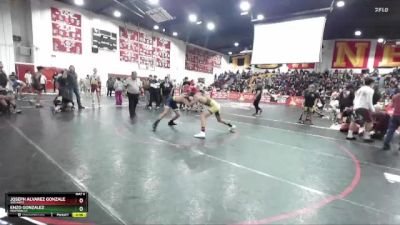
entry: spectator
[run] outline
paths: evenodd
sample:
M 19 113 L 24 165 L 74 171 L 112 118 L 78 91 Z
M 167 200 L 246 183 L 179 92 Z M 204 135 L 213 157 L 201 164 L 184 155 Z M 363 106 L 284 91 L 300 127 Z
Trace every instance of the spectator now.
M 43 73 L 44 67 L 40 66 L 37 67 L 38 72 L 32 77 L 32 86 L 36 93 L 37 94 L 36 99 L 36 108 L 40 108 L 44 106 L 41 105 L 41 98 L 43 90 L 42 81 L 41 83 L 42 77 L 44 77 Z
M 85 93 L 85 85 L 84 80 L 85 79 L 81 78 L 79 80 L 79 85 L 80 91 L 81 93 Z
M 316 92 L 316 88 L 315 85 L 311 84 L 304 94 L 304 110 L 301 115 L 299 119 L 299 123 L 304 124 L 305 122 L 309 122 L 310 125 L 313 125 L 312 119 L 312 115 L 315 111 L 317 102 L 320 98 L 319 94 Z M 303 116 L 305 113 L 305 118 L 303 121 Z
M 157 80 L 157 76 L 154 76 L 155 83 L 153 83 L 153 85 L 155 92 L 156 108 L 157 111 L 160 107 L 161 101 L 161 89 L 160 84 L 161 86 L 161 82 L 158 78 Z
M 53 85 L 53 91 L 55 94 L 56 90 L 56 86 L 58 85 L 56 85 L 58 77 L 59 77 L 59 73 L 57 72 L 55 72 L 52 77 Z M 63 71 L 61 71 L 61 74 L 63 74 Z
M 152 103 L 156 101 L 155 98 L 155 92 L 154 83 L 156 82 L 152 75 L 150 75 L 149 78 L 149 92 L 150 98 L 149 102 L 148 107 L 151 111 L 152 108 Z
M 102 107 L 100 105 L 100 88 L 101 83 L 100 82 L 100 78 L 97 74 L 97 70 L 95 67 L 93 70 L 93 75 L 90 76 L 91 91 L 92 99 L 92 106 L 94 106 L 94 92 L 95 94 L 97 99 L 98 105 L 98 107 Z
M 258 79 L 256 83 L 255 92 L 255 99 L 253 103 L 254 106 L 256 111 L 255 112 L 253 115 L 254 116 L 261 115 L 262 111 L 263 111 L 259 106 L 260 101 L 262 96 L 263 90 L 262 83 L 261 79 Z
M 400 92 L 397 88 L 396 94 L 392 97 L 392 106 L 394 109 L 394 111 L 389 123 L 389 127 L 386 136 L 384 140 L 383 150 L 390 150 L 390 144 L 394 134 L 400 125 Z
M 150 80 L 152 79 L 152 75 L 150 75 L 149 78 L 145 78 L 143 81 L 143 86 L 144 92 L 145 102 L 148 104 L 150 104 Z
M 90 77 L 91 76 L 87 75 L 84 82 L 85 84 L 85 93 L 86 93 L 90 94 L 91 92 L 91 86 Z
M 30 70 L 27 70 L 24 76 L 25 82 L 29 91 L 32 91 L 32 75 Z
M 354 95 L 354 90 L 352 85 L 351 84 L 347 84 L 349 85 L 346 85 L 345 89 L 340 92 L 339 97 L 339 108 L 341 115 L 340 114 L 341 120 L 341 121 L 346 120 L 351 117 L 353 109 Z
M 122 94 L 124 87 L 124 86 L 123 82 L 122 82 L 120 77 L 118 77 L 115 82 L 114 85 L 115 94 L 116 104 L 117 106 L 121 106 L 122 104 Z
M 370 136 L 370 132 L 373 127 L 372 114 L 375 110 L 373 103 L 374 88 L 373 90 L 374 83 L 374 79 L 367 77 L 365 80 L 365 85 L 358 90 L 355 94 L 354 105 L 355 113 L 358 121 L 357 122 L 365 126 L 364 136 L 363 138 L 365 142 L 369 142 L 373 141 Z M 354 140 L 355 136 L 353 135 L 353 131 L 356 130 L 356 121 L 352 121 L 349 129 L 347 139 L 350 140 Z
M 157 76 L 155 76 L 149 81 L 150 83 L 150 101 L 148 106 L 151 111 L 152 107 L 152 103 L 155 102 L 156 102 L 156 109 L 159 109 L 160 103 L 160 97 L 161 93 L 160 92 L 160 83 L 157 79 Z
M 47 79 L 45 75 L 43 73 L 40 80 L 41 89 L 42 89 L 44 93 L 47 93 L 46 87 L 47 81 Z
M 106 83 L 107 87 L 107 98 L 108 96 L 112 97 L 112 93 L 114 89 L 114 84 L 115 82 L 113 78 L 109 76 L 109 77 Z
M 17 97 L 18 100 L 22 99 L 21 98 L 21 92 L 26 86 L 26 84 L 22 81 L 17 79 L 17 78 L 15 74 L 16 73 L 12 73 L 9 77 L 8 88 L 10 91 L 14 92 Z
M 5 110 L 9 109 L 11 113 L 19 113 L 22 111 L 17 109 L 17 107 L 14 94 L 12 94 L 13 90 L 13 81 L 8 79 L 7 76 L 3 70 L 3 65 L 1 61 L 0 62 L 0 104 Z M 23 87 L 25 84 L 21 81 L 20 80 L 19 85 Z M 11 94 L 8 93 L 11 92 Z
M 78 106 L 78 109 L 84 109 L 85 107 L 81 104 L 81 100 L 79 91 L 78 78 L 76 71 L 75 73 L 75 68 L 72 64 L 66 72 L 65 71 L 68 81 L 68 83 L 69 87 L 76 97 Z

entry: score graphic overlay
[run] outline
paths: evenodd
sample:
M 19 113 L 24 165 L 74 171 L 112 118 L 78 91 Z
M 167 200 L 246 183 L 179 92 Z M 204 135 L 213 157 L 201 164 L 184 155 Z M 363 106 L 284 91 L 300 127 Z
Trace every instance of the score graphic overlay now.
M 88 192 L 67 192 L 65 193 L 5 193 L 5 208 L 9 217 L 68 217 L 83 218 L 87 217 L 88 209 Z

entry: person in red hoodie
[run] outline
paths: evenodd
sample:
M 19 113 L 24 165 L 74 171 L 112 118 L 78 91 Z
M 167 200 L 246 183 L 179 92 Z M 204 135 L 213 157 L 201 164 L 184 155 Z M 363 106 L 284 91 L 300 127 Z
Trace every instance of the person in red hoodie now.
M 394 109 L 394 111 L 389 123 L 389 127 L 384 141 L 383 150 L 388 151 L 386 150 L 390 150 L 390 143 L 396 130 L 397 130 L 400 125 L 400 90 L 398 89 L 397 88 L 396 93 L 392 98 L 392 105 Z

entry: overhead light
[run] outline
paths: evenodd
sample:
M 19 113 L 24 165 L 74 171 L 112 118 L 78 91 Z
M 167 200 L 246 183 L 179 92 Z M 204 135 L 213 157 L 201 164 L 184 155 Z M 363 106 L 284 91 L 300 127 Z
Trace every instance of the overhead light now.
M 249 11 L 250 7 L 251 9 L 251 4 L 247 1 L 242 1 L 240 4 L 240 9 L 243 11 Z
M 246 47 L 244 50 L 239 53 L 243 54 L 247 54 L 252 53 L 252 50 L 248 50 Z
M 207 29 L 210 30 L 214 30 L 215 28 L 215 24 L 212 22 L 208 22 L 207 25 Z
M 153 28 L 155 30 L 159 30 L 159 26 L 158 25 L 154 25 Z
M 74 1 L 75 5 L 81 6 L 84 5 L 84 0 L 76 0 Z
M 194 23 L 195 22 L 197 21 L 197 15 L 193 14 L 190 14 L 189 17 L 189 21 Z
M 177 32 L 173 32 L 173 36 L 176 36 L 174 37 L 178 36 L 178 33 Z
M 197 25 L 201 25 L 202 23 L 202 21 L 197 21 L 196 23 Z
M 341 0 L 342 1 L 338 1 L 336 4 L 337 7 L 341 7 L 345 6 L 345 2 Z
M 232 52 L 228 52 L 228 55 L 232 55 Z
M 383 43 L 384 42 L 384 38 L 378 38 L 377 42 L 379 43 Z
M 122 16 L 120 15 L 122 15 L 120 11 L 116 10 L 116 12 L 115 10 L 113 14 L 115 18 L 116 16 L 118 18 Z
M 257 17 L 258 20 L 264 20 L 264 15 L 260 14 L 258 14 Z
M 250 13 L 248 11 L 245 11 L 241 12 L 241 14 L 242 16 L 247 15 Z
M 355 31 L 354 35 L 357 36 L 361 36 L 362 32 L 360 30 L 356 30 L 358 31 Z
M 238 41 L 237 43 L 236 41 L 234 44 L 235 47 L 238 47 L 239 45 Z
M 158 5 L 159 4 L 159 0 L 149 0 L 149 3 L 152 5 Z
M 164 27 L 162 31 L 165 32 L 166 30 Z

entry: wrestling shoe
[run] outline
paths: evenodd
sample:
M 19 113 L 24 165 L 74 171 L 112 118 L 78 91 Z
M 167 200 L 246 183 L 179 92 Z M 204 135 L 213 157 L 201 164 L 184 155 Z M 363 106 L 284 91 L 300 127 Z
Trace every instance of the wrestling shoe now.
M 347 136 L 346 139 L 349 140 L 356 140 L 356 137 L 354 136 Z
M 263 111 L 261 108 L 259 111 L 259 115 L 261 115 Z
M 234 132 L 235 132 L 236 127 L 237 126 L 233 125 L 229 128 L 229 131 L 233 133 Z
M 153 132 L 155 132 L 157 128 L 159 121 L 158 123 L 157 121 L 153 123 L 152 128 L 153 128 Z
M 174 121 L 170 120 L 172 121 L 169 121 L 168 125 L 171 126 L 176 126 L 177 125 Z
M 205 136 L 205 132 L 201 132 L 198 134 L 194 135 L 195 138 L 204 139 L 205 139 L 206 135 Z
M 15 108 L 16 107 L 11 107 L 10 110 L 11 113 L 14 114 L 18 114 L 22 112 L 22 111 Z
M 382 150 L 385 151 L 389 151 L 391 148 L 389 144 L 384 144 Z
M 370 138 L 363 138 L 363 141 L 367 143 L 371 143 L 375 141 L 374 140 Z

